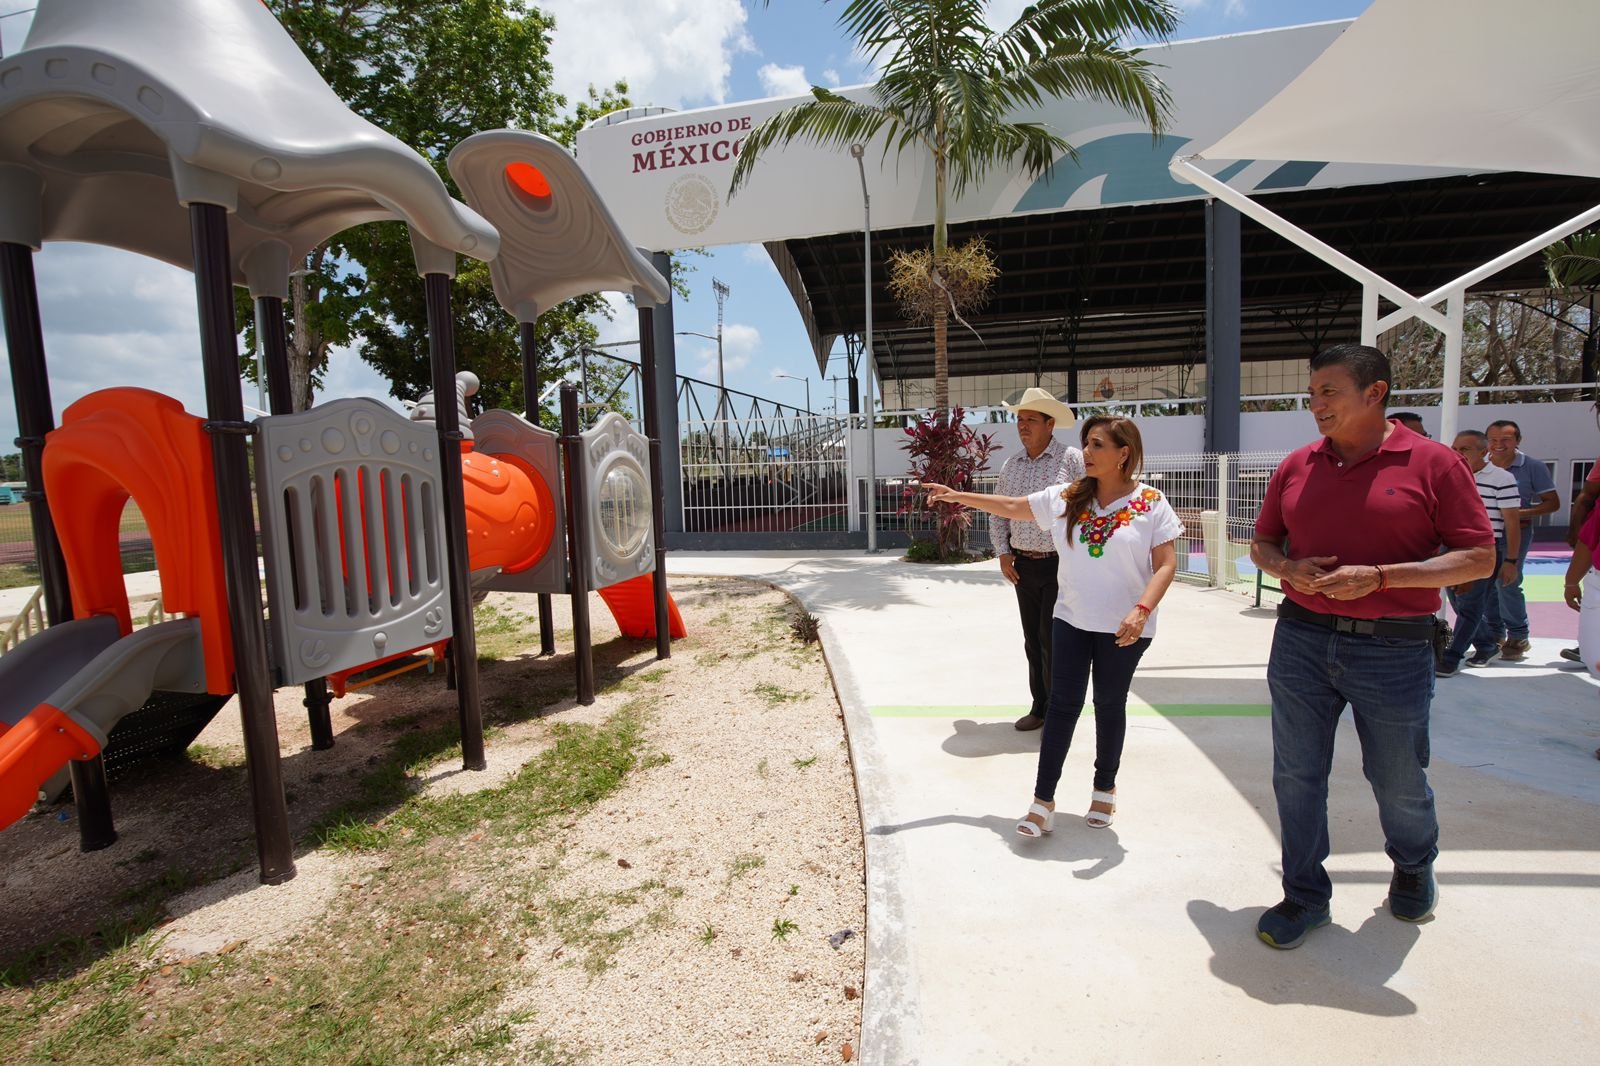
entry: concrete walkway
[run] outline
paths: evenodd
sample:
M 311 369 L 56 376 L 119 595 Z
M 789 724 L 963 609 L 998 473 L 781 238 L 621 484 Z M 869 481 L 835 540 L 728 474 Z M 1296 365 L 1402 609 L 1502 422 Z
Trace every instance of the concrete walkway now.
M 1600 689 L 1586 675 L 1557 667 L 1559 640 L 1538 640 L 1528 663 L 1497 665 L 1440 682 L 1434 708 L 1432 775 L 1442 821 L 1441 902 L 1434 918 L 1416 927 L 1392 920 L 1383 904 L 1391 869 L 1347 715 L 1330 789 L 1334 923 L 1294 952 L 1276 952 L 1254 940 L 1255 918 L 1280 897 L 1265 669 L 1273 617 L 1232 593 L 1176 586 L 1163 606 L 1159 634 L 1136 675 L 1115 827 L 1091 831 L 1080 820 L 1091 790 L 1092 720 L 1083 722 L 1065 768 L 1056 833 L 1036 843 L 1013 834 L 1031 792 L 1039 735 L 1011 728 L 1028 695 L 1014 599 L 992 563 L 936 568 L 841 552 L 747 555 L 672 553 L 672 573 L 750 576 L 785 588 L 823 621 L 824 648 L 846 713 L 866 832 L 869 930 L 861 1060 L 874 1066 L 1176 1062 L 1588 1062 L 1600 1023 L 1600 710 Z

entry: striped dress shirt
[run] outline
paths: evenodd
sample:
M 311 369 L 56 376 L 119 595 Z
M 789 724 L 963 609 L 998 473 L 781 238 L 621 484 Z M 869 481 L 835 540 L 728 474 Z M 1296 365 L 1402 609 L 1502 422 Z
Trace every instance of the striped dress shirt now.
M 1060 439 L 1054 437 L 1037 458 L 1029 458 L 1025 449 L 1008 458 L 1002 466 L 995 492 L 1002 496 L 1025 497 L 1053 485 L 1070 483 L 1086 476 L 1081 449 L 1063 444 Z M 1032 521 L 1007 519 L 990 515 L 991 544 L 996 555 L 1011 554 L 1014 549 L 1037 552 L 1054 552 L 1054 545 L 1050 534 Z

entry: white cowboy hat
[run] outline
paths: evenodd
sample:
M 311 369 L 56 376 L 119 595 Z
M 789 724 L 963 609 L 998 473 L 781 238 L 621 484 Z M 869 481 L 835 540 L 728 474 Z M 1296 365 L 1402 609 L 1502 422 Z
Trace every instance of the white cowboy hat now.
M 1039 412 L 1055 420 L 1057 428 L 1067 428 L 1075 423 L 1076 417 L 1070 407 L 1042 388 L 1035 387 L 1026 389 L 1016 404 L 1002 403 L 1006 410 L 1015 413 L 1026 410 Z

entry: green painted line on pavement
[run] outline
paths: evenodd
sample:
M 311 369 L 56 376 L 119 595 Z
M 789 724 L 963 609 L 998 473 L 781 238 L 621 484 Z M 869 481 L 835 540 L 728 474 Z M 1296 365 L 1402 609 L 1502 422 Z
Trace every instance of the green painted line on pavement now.
M 870 707 L 871 716 L 881 718 L 956 718 L 999 719 L 1019 717 L 1028 710 L 1022 706 L 900 706 L 890 705 Z M 1129 716 L 1148 717 L 1263 717 L 1270 715 L 1270 704 L 1168 704 L 1154 705 L 1131 703 L 1128 709 Z M 1092 707 L 1086 707 L 1084 712 L 1087 716 L 1093 713 Z

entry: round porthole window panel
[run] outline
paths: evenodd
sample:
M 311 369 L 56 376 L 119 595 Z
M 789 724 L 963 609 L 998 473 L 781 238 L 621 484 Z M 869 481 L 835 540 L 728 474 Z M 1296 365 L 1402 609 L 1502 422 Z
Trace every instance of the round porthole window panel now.
M 652 521 L 649 487 L 641 469 L 629 462 L 613 462 L 599 479 L 597 495 L 597 526 L 602 545 L 614 558 L 623 559 L 633 556 L 643 544 L 650 532 Z

